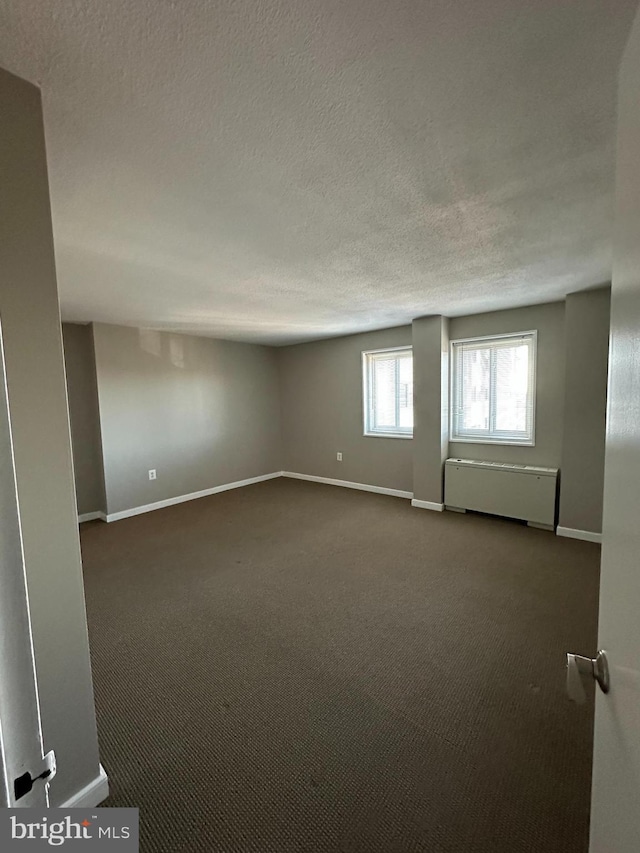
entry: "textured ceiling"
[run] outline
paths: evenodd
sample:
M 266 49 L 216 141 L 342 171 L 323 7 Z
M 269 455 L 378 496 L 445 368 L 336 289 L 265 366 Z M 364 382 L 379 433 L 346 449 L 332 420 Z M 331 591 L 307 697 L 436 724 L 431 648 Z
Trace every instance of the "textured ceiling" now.
M 141 325 L 257 342 L 284 343 L 400 324 L 427 313 L 464 314 L 551 300 L 609 280 L 616 73 L 637 0 L 127 0 L 0 0 L 0 65 L 41 85 L 43 92 L 59 282 L 64 318 Z

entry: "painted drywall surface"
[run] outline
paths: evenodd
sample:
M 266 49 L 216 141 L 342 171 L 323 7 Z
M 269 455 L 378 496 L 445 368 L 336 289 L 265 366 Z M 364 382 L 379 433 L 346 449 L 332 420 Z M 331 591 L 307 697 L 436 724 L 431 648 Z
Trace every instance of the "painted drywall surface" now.
M 100 511 L 106 512 L 99 414 L 92 329 L 90 325 L 64 323 L 62 327 L 73 456 L 78 515 Z
M 450 334 L 451 340 L 533 330 L 538 331 L 537 359 L 535 447 L 521 447 L 508 445 L 454 442 L 449 443 L 449 456 L 490 461 L 501 461 L 553 467 L 560 467 L 562 454 L 564 399 L 565 358 L 564 345 L 564 302 L 548 304 L 450 319 Z
M 414 363 L 414 417 L 415 421 L 413 448 L 413 499 L 439 504 L 443 502 L 443 465 L 448 453 L 448 409 L 449 319 L 439 316 L 417 318 L 412 325 L 412 332 Z
M 51 785 L 51 805 L 58 806 L 99 776 L 98 752 L 85 613 L 58 300 L 57 294 L 40 95 L 36 88 L 0 69 L 0 193 L 0 242 L 3 260 L 0 302 L 18 492 L 45 749 L 55 749 L 58 769 Z
M 109 514 L 280 470 L 280 411 L 275 350 L 264 347 L 104 324 L 94 324 L 94 335 L 107 505 Z M 156 469 L 157 480 L 149 481 L 148 470 Z
M 610 312 L 610 288 L 568 295 L 565 309 L 565 345 L 566 359 L 564 427 L 561 468 L 562 472 L 559 512 L 559 526 L 599 533 L 602 528 L 602 506 L 604 479 L 605 432 Z
M 283 417 L 283 458 L 284 470 L 407 491 L 412 491 L 412 439 L 363 436 L 363 386 L 362 351 L 412 345 L 411 327 L 409 326 L 277 349 Z M 343 452 L 343 462 L 337 462 L 336 453 Z
M 603 534 L 598 647 L 607 651 L 612 689 L 607 695 L 596 689 L 596 699 L 590 853 L 636 853 L 640 848 L 640 740 L 639 733 L 640 681 L 640 633 L 637 626 L 640 607 L 640 530 L 638 512 L 640 501 L 640 254 L 640 12 L 632 29 L 621 68 L 618 104 L 618 139 L 614 243 L 611 300 L 611 334 L 606 436 Z
M 43 86 L 52 169 L 52 192 L 65 319 L 130 324 L 260 342 L 294 342 L 404 324 L 428 313 L 455 315 L 561 299 L 566 293 L 609 281 L 614 145 L 614 105 L 617 65 L 638 0 L 534 0 L 403 0 L 327 0 L 243 0 L 30 2 L 3 0 L 0 52 L 6 66 Z

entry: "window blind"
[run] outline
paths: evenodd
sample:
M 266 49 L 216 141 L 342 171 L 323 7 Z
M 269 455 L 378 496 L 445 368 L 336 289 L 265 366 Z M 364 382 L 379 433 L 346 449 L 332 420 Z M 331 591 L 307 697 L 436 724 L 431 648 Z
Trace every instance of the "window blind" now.
M 536 331 L 498 337 L 452 341 L 451 440 L 534 445 Z
M 365 434 L 408 437 L 413 434 L 413 361 L 411 348 L 367 352 L 363 353 Z

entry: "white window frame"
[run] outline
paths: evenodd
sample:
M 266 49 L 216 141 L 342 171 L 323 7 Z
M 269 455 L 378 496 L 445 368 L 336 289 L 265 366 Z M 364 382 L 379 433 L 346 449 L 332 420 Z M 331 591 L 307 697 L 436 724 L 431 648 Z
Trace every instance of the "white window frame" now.
M 451 427 L 450 442 L 462 443 L 493 444 L 523 446 L 535 446 L 536 409 L 537 405 L 536 388 L 537 366 L 537 330 L 526 331 L 451 340 L 450 345 L 450 419 Z M 531 341 L 531 358 L 530 375 L 531 379 L 529 393 L 531 400 L 531 425 L 530 436 L 519 438 L 506 431 L 499 431 L 491 427 L 495 419 L 495 399 L 491 393 L 489 406 L 490 412 L 490 425 L 487 431 L 476 430 L 458 431 L 459 399 L 457 360 L 456 347 L 462 344 L 484 344 L 497 343 L 519 338 Z
M 373 360 L 368 357 L 379 354 L 388 353 L 410 352 L 413 357 L 413 349 L 412 345 L 401 346 L 363 351 L 362 358 L 363 417 L 364 425 L 363 436 L 374 437 L 404 439 L 413 439 L 413 427 L 409 430 L 392 430 L 374 429 L 370 426 L 373 422 L 373 395 L 368 392 L 373 386 L 373 372 L 372 368 Z M 395 404 L 398 406 L 398 399 Z

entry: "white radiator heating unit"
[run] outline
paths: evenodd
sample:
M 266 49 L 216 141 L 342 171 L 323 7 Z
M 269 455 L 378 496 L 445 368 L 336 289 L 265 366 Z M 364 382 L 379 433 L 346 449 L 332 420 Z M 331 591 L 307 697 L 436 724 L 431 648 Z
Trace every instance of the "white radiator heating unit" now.
M 516 464 L 449 458 L 445 464 L 445 508 L 456 511 L 472 510 L 526 521 L 531 526 L 554 530 L 555 523 L 558 469 Z

